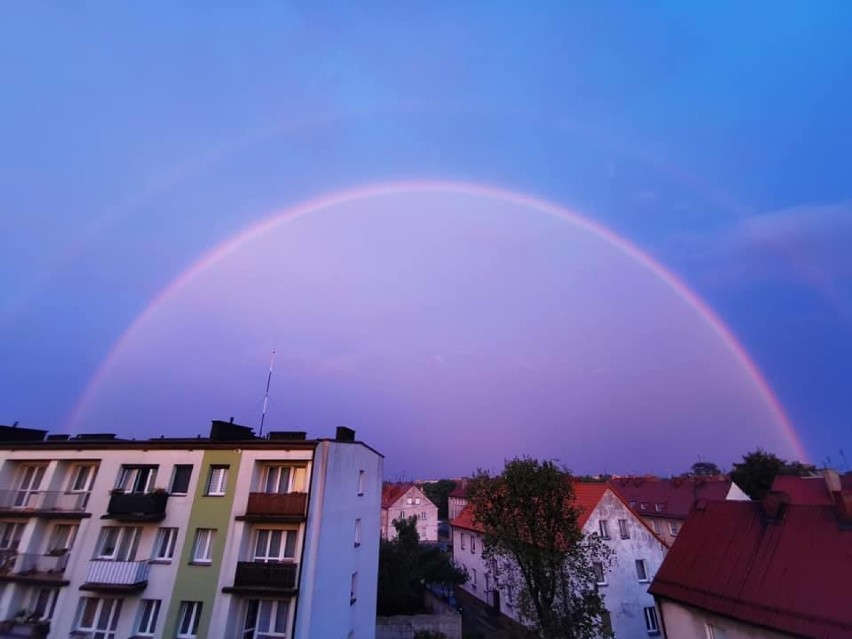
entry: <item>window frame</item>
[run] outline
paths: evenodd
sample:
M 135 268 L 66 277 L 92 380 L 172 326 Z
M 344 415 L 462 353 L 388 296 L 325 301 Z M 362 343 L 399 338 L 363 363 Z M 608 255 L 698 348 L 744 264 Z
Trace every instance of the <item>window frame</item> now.
M 152 561 L 160 563 L 171 563 L 174 559 L 179 529 L 176 527 L 159 527 L 155 536 L 154 543 L 151 554 Z M 158 554 L 164 542 L 167 553 L 163 555 Z
M 285 638 L 290 635 L 290 615 L 291 601 L 284 599 L 275 599 L 260 598 L 247 600 L 242 622 L 241 639 L 252 639 Z M 264 629 L 259 627 L 259 622 L 263 618 L 262 609 L 265 604 L 271 608 L 267 617 L 274 628 L 275 623 L 280 620 L 283 607 L 285 629 L 283 633 L 269 628 Z M 252 616 L 252 607 L 255 608 Z
M 358 571 L 354 571 L 351 576 L 350 587 L 350 606 L 354 605 L 357 601 L 358 597 Z
M 68 485 L 65 492 L 72 494 L 83 494 L 91 492 L 96 476 L 98 468 L 98 464 L 93 462 L 83 462 L 73 464 L 70 469 Z M 77 485 L 81 475 L 84 471 L 87 473 L 83 482 L 83 487 L 78 487 Z
M 197 601 L 181 600 L 177 619 L 175 639 L 197 639 L 200 620 L 203 610 L 203 601 Z M 183 631 L 185 624 L 185 620 L 189 622 L 187 630 Z
M 128 494 L 144 494 L 153 490 L 158 472 L 160 466 L 149 464 L 123 464 L 120 469 L 115 488 Z M 145 477 L 144 485 L 140 485 L 140 478 Z
M 205 494 L 206 496 L 219 497 L 226 496 L 230 465 L 210 465 Z M 215 481 L 217 472 L 220 473 L 218 481 Z
M 216 534 L 217 529 L 207 528 L 197 528 L 193 545 L 193 552 L 192 559 L 190 563 L 194 565 L 208 565 L 212 564 L 214 547 Z M 199 555 L 199 550 L 203 550 L 203 555 Z
M 290 563 L 295 561 L 298 550 L 298 530 L 291 528 L 260 528 L 255 531 L 252 549 L 252 561 L 264 563 Z M 274 535 L 280 535 L 278 542 L 278 554 L 271 553 L 273 546 Z M 265 548 L 260 552 L 262 534 L 266 534 L 266 539 Z M 292 555 L 288 555 L 288 543 L 292 538 Z
M 156 636 L 156 632 L 162 600 L 158 599 L 141 599 L 138 611 L 138 617 L 135 623 L 135 636 L 150 637 Z
M 104 639 L 115 639 L 117 635 L 117 629 L 122 609 L 123 599 L 118 597 L 81 597 L 75 618 L 74 627 L 76 631 L 100 636 Z M 93 625 L 86 626 L 82 625 L 85 612 L 90 600 L 94 602 L 94 612 L 91 616 Z M 106 629 L 98 627 L 99 622 L 103 616 L 104 608 L 109 605 Z
M 610 540 L 611 538 L 609 527 L 607 519 L 599 519 L 599 534 L 601 538 L 606 540 Z
M 672 537 L 673 536 L 677 536 L 679 533 L 681 527 L 680 524 L 673 521 L 669 521 L 669 531 Z
M 0 524 L 0 550 L 5 550 L 18 551 L 25 526 L 25 523 L 18 521 L 2 521 Z
M 606 571 L 603 562 L 592 562 L 593 573 L 595 578 L 595 584 L 598 586 L 604 586 L 608 585 L 606 577 Z
M 99 536 L 96 545 L 93 560 L 104 561 L 135 561 L 136 554 L 141 534 L 141 526 L 103 526 L 100 530 Z M 117 537 L 113 552 L 109 553 L 104 553 L 104 545 L 111 531 L 116 531 Z M 129 544 L 127 538 L 130 534 Z M 123 548 L 125 552 L 121 552 Z
M 623 540 L 630 539 L 630 533 L 627 519 L 617 519 L 618 524 L 620 537 Z
M 646 630 L 649 635 L 656 635 L 660 633 L 659 625 L 659 621 L 655 605 L 650 607 L 644 607 L 644 617 L 646 626 Z
M 189 494 L 194 468 L 194 464 L 176 464 L 173 469 L 169 490 L 170 495 L 175 496 L 181 496 Z M 179 473 L 188 470 L 189 474 L 186 480 L 186 491 L 176 490 L 175 485 Z
M 359 470 L 358 479 L 358 490 L 357 495 L 362 497 L 365 493 L 365 482 L 366 470 Z
M 361 543 L 361 519 L 357 517 L 355 521 L 354 542 L 354 547 L 356 548 L 360 547 Z
M 650 581 L 647 563 L 646 559 L 635 559 L 635 565 L 637 578 L 640 583 L 647 583 Z

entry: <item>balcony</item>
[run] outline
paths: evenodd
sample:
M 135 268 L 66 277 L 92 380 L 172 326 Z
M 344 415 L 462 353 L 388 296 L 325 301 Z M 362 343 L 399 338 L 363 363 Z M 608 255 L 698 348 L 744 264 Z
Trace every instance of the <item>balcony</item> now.
M 245 515 L 238 518 L 239 520 L 277 522 L 295 522 L 304 521 L 306 515 L 307 493 L 302 492 L 282 493 L 268 493 L 254 492 L 249 494 Z
M 245 562 L 238 562 L 233 587 L 222 589 L 227 593 L 255 594 L 259 595 L 270 594 L 294 594 L 296 590 L 297 564 L 292 562 L 265 562 L 247 561 Z
M 110 498 L 107 509 L 107 514 L 101 518 L 106 519 L 112 519 L 120 521 L 139 522 L 160 522 L 166 517 L 166 505 L 170 494 L 163 492 L 141 493 L 129 493 L 115 492 Z
M 69 555 L 65 550 L 47 554 L 19 553 L 12 550 L 2 550 L 0 554 L 0 582 L 15 582 L 49 586 L 67 585 L 69 581 L 65 579 L 64 573 L 68 563 Z
M 28 517 L 35 516 L 51 518 L 84 517 L 90 516 L 85 510 L 90 496 L 90 492 L 42 491 L 18 490 L 5 489 L 0 491 L 0 517 Z
M 80 586 L 80 590 L 119 592 L 136 592 L 146 589 L 150 566 L 148 560 L 134 561 L 91 560 L 89 565 L 85 582 Z

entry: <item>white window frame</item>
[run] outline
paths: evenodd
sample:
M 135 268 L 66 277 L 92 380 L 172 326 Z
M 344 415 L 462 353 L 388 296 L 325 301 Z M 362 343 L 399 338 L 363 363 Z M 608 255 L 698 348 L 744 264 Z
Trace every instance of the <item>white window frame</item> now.
M 142 599 L 139 605 L 138 618 L 136 624 L 135 636 L 155 636 L 161 608 L 161 600 L 157 599 Z
M 354 547 L 358 548 L 361 544 L 361 519 L 357 518 L 355 521 L 354 542 Z
M 203 602 L 199 601 L 181 601 L 176 629 L 176 639 L 197 639 L 198 635 L 198 628 L 200 624 L 200 619 L 203 609 Z
M 23 532 L 25 524 L 17 521 L 4 521 L 0 523 L 0 550 L 18 550 Z
M 671 521 L 669 523 L 669 528 L 671 536 L 677 536 L 680 530 L 680 524 L 672 521 Z
M 647 631 L 649 635 L 655 635 L 660 633 L 659 624 L 656 607 L 645 607 L 643 612 Z
M 15 494 L 13 504 L 15 508 L 29 508 L 33 506 L 30 501 L 33 496 L 37 496 L 40 492 L 41 487 L 47 468 L 47 464 L 22 464 L 17 470 L 15 481 Z
M 461 550 L 465 550 L 465 540 L 466 534 L 462 532 L 461 534 L 460 532 L 460 548 Z
M 596 585 L 601 586 L 606 586 L 608 583 L 606 577 L 606 570 L 604 564 L 601 562 L 593 562 L 592 564 L 595 581 Z M 600 574 L 598 574 L 598 567 L 600 567 Z
M 116 488 L 126 493 L 137 494 L 141 494 L 149 492 L 154 488 L 158 467 L 157 465 L 122 465 L 116 486 Z
M 267 563 L 284 563 L 294 561 L 298 550 L 298 531 L 293 529 L 283 529 L 279 528 L 273 529 L 262 528 L 257 530 L 254 537 L 253 554 L 253 561 Z M 274 542 L 276 535 L 278 539 L 277 543 L 278 549 L 277 554 L 272 552 L 275 544 Z M 288 540 L 292 540 L 291 546 L 292 554 L 288 554 Z
M 366 473 L 365 470 L 359 470 L 358 479 L 358 490 L 357 495 L 362 497 L 365 493 L 365 477 Z
M 141 527 L 116 526 L 106 526 L 101 528 L 93 559 L 97 560 L 116 561 L 134 561 L 141 531 Z M 113 530 L 117 536 L 116 541 L 112 552 L 105 552 L 105 543 Z
M 653 521 L 653 526 L 655 533 L 659 534 L 663 534 L 663 526 L 661 521 L 656 519 L 654 520 Z
M 46 552 L 49 554 L 57 554 L 61 551 L 69 552 L 73 545 L 78 531 L 78 524 L 62 523 L 56 523 L 51 529 Z
M 37 614 L 37 611 L 40 606 L 39 601 L 44 593 L 46 595 L 44 602 L 44 613 L 37 618 L 44 621 L 49 621 L 53 615 L 58 597 L 59 592 L 59 588 L 44 586 L 39 587 L 35 587 L 29 600 L 29 604 L 27 610 L 32 612 L 33 615 Z
M 637 578 L 640 583 L 646 583 L 650 581 L 649 576 L 647 563 L 645 559 L 636 559 L 635 562 Z
M 80 632 L 90 633 L 86 636 L 96 639 L 116 639 L 118 623 L 120 617 L 123 600 L 119 598 L 109 597 L 81 597 L 76 618 L 75 629 Z M 92 617 L 92 625 L 83 625 L 83 615 L 89 601 L 94 601 L 95 608 Z M 99 623 L 104 616 L 106 612 L 107 628 L 99 627 Z
M 608 540 L 611 539 L 608 523 L 608 519 L 599 519 L 599 533 L 602 539 Z
M 216 533 L 216 529 L 202 528 L 197 528 L 193 548 L 193 555 L 192 564 L 212 564 L 212 556 Z
M 476 568 L 472 568 L 472 576 L 471 583 L 473 590 L 477 590 L 477 572 Z
M 157 530 L 151 554 L 152 561 L 165 562 L 171 562 L 174 558 L 179 528 L 171 527 L 161 527 Z M 160 554 L 161 549 L 165 548 L 165 554 Z
M 293 487 L 295 479 L 295 469 L 293 466 L 284 464 L 264 464 L 262 471 L 260 491 L 265 494 L 287 494 L 293 492 Z
M 470 550 L 471 554 L 476 554 L 476 537 L 473 533 L 470 536 Z
M 619 531 L 621 539 L 630 539 L 630 533 L 627 519 L 617 519 L 618 523 Z
M 288 631 L 290 624 L 290 600 L 260 599 L 248 600 L 245 610 L 241 639 L 270 639 L 285 638 L 289 635 Z M 276 621 L 281 621 L 282 615 L 285 628 L 283 632 L 275 630 Z M 271 627 L 261 628 L 258 624 L 264 616 L 268 619 Z M 254 617 L 254 626 L 250 626 L 250 617 L 252 605 L 256 607 Z M 263 615 L 262 609 L 268 606 L 268 615 Z
M 228 478 L 230 467 L 227 465 L 210 465 L 206 494 L 208 496 L 226 496 Z
M 76 494 L 83 493 L 87 493 L 91 492 L 97 471 L 98 465 L 94 463 L 82 463 L 75 464 L 71 467 L 69 475 L 69 480 L 67 488 L 67 492 Z M 78 486 L 78 481 L 82 478 L 82 486 Z

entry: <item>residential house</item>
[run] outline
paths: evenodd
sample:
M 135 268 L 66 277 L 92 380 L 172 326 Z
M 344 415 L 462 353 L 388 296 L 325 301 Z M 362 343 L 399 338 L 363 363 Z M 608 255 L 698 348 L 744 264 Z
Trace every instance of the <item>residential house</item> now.
M 248 427 L 214 421 L 208 438 L 124 440 L 110 434 L 48 436 L 43 430 L 0 427 L 0 628 L 0 635 L 50 625 L 50 637 L 90 637 L 99 639 L 239 637 L 245 639 L 277 637 L 374 636 L 375 625 L 380 497 L 383 457 L 356 439 L 353 430 L 338 427 L 335 439 L 308 440 L 303 432 L 273 432 L 257 438 Z
M 396 529 L 392 522 L 401 519 L 416 518 L 417 531 L 421 542 L 438 542 L 438 510 L 436 505 L 428 499 L 420 487 L 412 483 L 385 483 L 382 488 L 381 517 L 380 529 L 382 539 L 391 540 L 396 538 Z
M 468 482 L 469 481 L 466 477 L 456 481 L 456 485 L 453 490 L 449 493 L 448 500 L 448 513 L 450 521 L 458 517 L 468 502 L 467 494 Z
M 660 632 L 659 620 L 653 597 L 647 593 L 648 585 L 660 566 L 667 551 L 667 546 L 629 507 L 616 492 L 603 483 L 574 483 L 576 504 L 580 510 L 579 524 L 584 534 L 602 536 L 613 552 L 614 561 L 610 567 L 596 566 L 601 591 L 615 636 L 621 639 L 640 639 Z M 486 563 L 482 557 L 483 543 L 481 529 L 473 519 L 472 508 L 469 504 L 451 524 L 453 528 L 453 557 L 455 562 L 467 571 L 470 580 L 461 587 L 485 603 L 516 621 L 521 621 L 516 605 L 517 594 L 501 575 L 498 566 Z
M 786 495 L 771 492 L 762 502 L 718 501 L 699 502 L 691 514 L 649 589 L 657 601 L 666 635 L 671 639 L 776 639 L 795 637 L 836 639 L 852 637 L 852 608 L 849 604 L 852 591 L 852 491 L 834 491 L 831 505 L 803 505 L 786 503 Z
M 673 543 L 697 500 L 749 500 L 748 496 L 728 477 L 680 477 L 665 479 L 649 476 L 645 477 L 616 477 L 609 481 L 610 487 L 618 493 L 656 533 L 664 538 L 669 545 Z
M 771 491 L 786 494 L 787 501 L 792 504 L 811 505 L 834 505 L 833 493 L 840 491 L 852 491 L 852 474 L 840 475 L 835 471 L 830 469 L 823 469 L 819 475 L 806 477 L 792 476 L 777 476 L 772 484 Z

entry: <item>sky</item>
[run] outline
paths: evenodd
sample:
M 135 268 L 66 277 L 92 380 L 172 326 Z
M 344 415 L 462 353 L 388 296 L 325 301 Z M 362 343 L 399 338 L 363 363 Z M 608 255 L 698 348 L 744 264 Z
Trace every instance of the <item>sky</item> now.
M 0 422 L 64 432 L 113 432 L 126 437 L 205 435 L 211 419 L 228 419 L 259 428 L 271 352 L 276 355 L 264 428 L 330 436 L 342 424 L 385 455 L 388 478 L 459 476 L 521 454 L 556 459 L 576 472 L 675 473 L 702 458 L 726 467 L 754 448 L 847 470 L 852 450 L 850 372 L 852 357 L 852 134 L 848 114 L 852 93 L 852 6 L 844 2 L 598 3 L 191 3 L 22 2 L 5 4 L 0 36 Z

